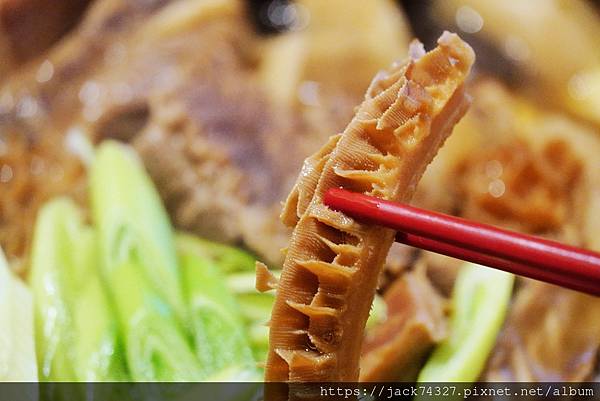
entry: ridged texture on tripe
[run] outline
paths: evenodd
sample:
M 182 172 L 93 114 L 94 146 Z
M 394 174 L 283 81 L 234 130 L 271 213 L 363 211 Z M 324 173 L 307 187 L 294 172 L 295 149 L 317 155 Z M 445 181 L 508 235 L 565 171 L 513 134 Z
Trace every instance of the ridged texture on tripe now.
M 266 381 L 357 381 L 359 376 L 359 361 L 364 329 L 377 284 L 377 279 L 395 235 L 393 230 L 362 224 L 324 205 L 323 196 L 329 188 L 340 187 L 394 201 L 409 201 L 425 169 L 455 124 L 467 110 L 469 101 L 462 87 L 474 61 L 474 53 L 470 47 L 454 34 L 444 33 L 433 51 L 425 53 L 417 41 L 411 46 L 410 59 L 375 77 L 353 119 L 343 133 L 334 137 L 316 154 L 308 158 L 296 184 L 286 203 L 282 217 L 283 221 L 294 228 L 278 287 L 270 325 L 270 348 L 266 369 Z

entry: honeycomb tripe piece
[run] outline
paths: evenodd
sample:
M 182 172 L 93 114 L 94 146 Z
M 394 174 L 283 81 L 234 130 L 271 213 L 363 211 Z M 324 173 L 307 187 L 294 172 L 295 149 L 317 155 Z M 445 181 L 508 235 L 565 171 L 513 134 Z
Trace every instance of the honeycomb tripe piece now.
M 393 230 L 360 223 L 342 213 L 329 208 L 322 202 L 327 189 L 340 187 L 394 201 L 409 201 L 422 174 L 459 119 L 463 116 L 469 105 L 469 99 L 464 90 L 464 83 L 474 61 L 474 51 L 456 35 L 446 32 L 438 40 L 438 46 L 427 54 L 417 41 L 412 44 L 407 61 L 393 65 L 389 71 L 380 73 L 374 78 L 356 114 L 343 133 L 333 137 L 319 152 L 308 158 L 284 207 L 282 221 L 294 228 L 285 259 L 270 322 L 270 343 L 265 377 L 267 381 L 325 382 L 358 380 L 360 353 L 365 325 L 376 289 L 377 279 L 395 235 Z

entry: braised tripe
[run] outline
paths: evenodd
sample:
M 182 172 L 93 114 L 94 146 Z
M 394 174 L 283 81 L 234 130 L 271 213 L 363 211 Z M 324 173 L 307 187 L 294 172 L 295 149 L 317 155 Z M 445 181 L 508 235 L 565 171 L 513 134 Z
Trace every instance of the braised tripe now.
M 411 46 L 408 60 L 375 77 L 354 117 L 343 133 L 332 137 L 323 149 L 307 159 L 292 192 L 287 199 L 282 216 L 284 223 L 294 228 L 287 252 L 270 323 L 270 347 L 266 368 L 266 381 L 356 381 L 359 377 L 359 361 L 364 329 L 376 288 L 378 276 L 396 233 L 392 230 L 361 223 L 324 205 L 323 196 L 328 189 L 340 187 L 394 201 L 408 202 L 423 172 L 469 105 L 469 99 L 464 90 L 464 83 L 474 61 L 474 51 L 456 35 L 446 32 L 438 39 L 438 46 L 427 54 L 416 40 Z

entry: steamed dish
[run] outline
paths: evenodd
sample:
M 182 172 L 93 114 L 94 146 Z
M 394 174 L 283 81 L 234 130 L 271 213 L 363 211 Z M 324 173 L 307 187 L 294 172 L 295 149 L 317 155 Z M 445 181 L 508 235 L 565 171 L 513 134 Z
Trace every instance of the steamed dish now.
M 597 3 L 585 1 L 435 1 L 431 2 L 357 1 L 120 0 L 68 1 L 68 10 L 48 9 L 36 0 L 0 0 L 0 247 L 0 318 L 7 329 L 0 336 L 0 378 L 5 380 L 140 381 L 260 380 L 467 381 L 587 381 L 597 379 L 600 338 L 600 301 L 593 297 L 393 243 L 392 231 L 358 223 L 322 205 L 323 190 L 338 186 L 432 209 L 600 251 L 600 127 L 597 113 L 600 15 Z M 19 16 L 27 36 L 15 29 L 14 16 Z M 255 290 L 255 260 L 259 260 L 257 285 L 265 294 Z M 46 15 L 47 25 L 37 24 L 35 14 Z M 409 45 L 416 36 L 426 45 Z

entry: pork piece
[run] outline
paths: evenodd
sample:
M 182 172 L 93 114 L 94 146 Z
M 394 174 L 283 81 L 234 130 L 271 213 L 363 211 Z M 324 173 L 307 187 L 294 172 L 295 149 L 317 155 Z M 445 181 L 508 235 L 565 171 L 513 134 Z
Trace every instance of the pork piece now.
M 149 21 L 136 38 L 126 48 L 127 59 L 121 65 L 108 68 L 94 79 L 94 83 L 108 91 L 117 83 L 124 83 L 131 93 L 126 102 L 103 99 L 93 103 L 99 118 L 87 125 L 96 139 L 113 138 L 131 142 L 140 153 L 164 200 L 176 226 L 215 240 L 246 245 L 270 262 L 276 262 L 280 257 L 273 244 L 285 245 L 286 232 L 276 225 L 279 202 L 292 184 L 295 171 L 304 156 L 316 146 L 307 132 L 299 129 L 290 110 L 276 110 L 263 93 L 256 76 L 252 48 L 257 39 L 251 30 L 239 2 L 224 0 L 219 7 L 209 10 L 198 7 L 198 23 L 188 26 L 186 14 L 173 19 L 175 3 Z
M 176 61 L 174 67 L 179 70 L 167 87 L 155 88 L 144 106 L 136 105 L 120 114 L 118 107 L 112 121 L 137 120 L 130 115 L 143 115 L 145 106 L 148 110 L 146 125 L 132 136 L 111 129 L 108 125 L 122 126 L 122 122 L 112 123 L 111 118 L 96 125 L 94 131 L 103 136 L 128 137 L 142 156 L 177 226 L 215 240 L 245 245 L 273 264 L 281 260 L 279 249 L 285 246 L 289 232 L 278 223 L 280 202 L 293 184 L 296 172 L 306 154 L 314 150 L 323 139 L 318 133 L 311 132 L 299 116 L 294 115 L 292 109 L 276 108 L 263 92 L 251 63 L 244 52 L 245 43 L 252 33 L 242 31 L 244 20 L 240 19 L 236 25 L 231 21 L 221 24 L 214 22 L 197 39 L 181 37 L 165 48 Z M 205 43 L 194 50 L 203 54 L 202 59 L 190 52 L 189 43 Z
M 580 293 L 529 280 L 517 295 L 490 361 L 483 379 L 497 381 L 549 381 L 556 382 L 593 380 L 600 344 L 600 299 Z
M 396 280 L 385 293 L 384 298 L 387 305 L 387 311 L 388 315 L 386 321 L 370 330 L 365 338 L 362 350 L 360 381 L 392 382 L 397 381 L 414 381 L 428 354 L 434 345 L 446 336 L 446 322 L 444 314 L 446 303 L 433 287 L 425 275 L 425 269 L 419 268 L 405 274 Z
M 374 80 L 355 116 L 343 133 L 332 137 L 320 151 L 307 159 L 282 214 L 283 221 L 294 228 L 284 265 L 270 322 L 270 347 L 266 369 L 266 381 L 356 381 L 359 377 L 359 363 L 363 332 L 377 284 L 379 274 L 394 238 L 394 231 L 359 223 L 339 212 L 334 211 L 323 205 L 323 196 L 329 188 L 342 187 L 396 201 L 409 201 L 421 175 L 469 104 L 463 85 L 475 58 L 471 48 L 456 35 L 445 33 L 438 41 L 439 47 L 427 54 L 416 42 L 410 53 L 414 57 L 403 64 L 398 64 Z M 275 393 L 267 396 L 277 398 L 285 395 Z
M 182 87 L 151 103 L 148 126 L 133 140 L 178 226 L 216 240 L 244 244 L 272 263 L 280 258 L 279 248 L 285 245 L 289 233 L 278 224 L 279 203 L 292 184 L 296 169 L 301 163 L 302 159 L 311 149 L 306 146 L 312 141 L 300 132 L 294 133 L 294 116 L 288 115 L 287 122 L 272 114 L 269 104 L 244 70 L 228 73 L 219 67 L 208 66 L 198 69 L 189 80 L 199 83 L 193 88 Z M 219 57 L 226 53 L 221 50 Z

